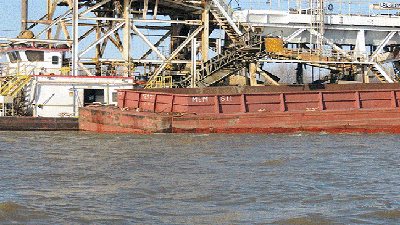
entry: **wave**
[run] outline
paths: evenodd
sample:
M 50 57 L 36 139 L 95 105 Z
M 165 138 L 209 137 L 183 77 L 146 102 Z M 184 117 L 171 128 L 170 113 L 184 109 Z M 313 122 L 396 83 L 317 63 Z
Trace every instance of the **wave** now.
M 11 202 L 7 201 L 7 202 L 0 203 L 0 211 L 3 212 L 13 212 L 17 211 L 23 207 L 18 205 L 18 204 Z
M 360 217 L 369 218 L 382 219 L 386 219 L 398 221 L 400 220 L 400 210 L 382 210 L 384 211 L 380 211 L 369 213 L 359 215 Z
M 311 225 L 330 224 L 340 224 L 342 223 L 338 223 L 329 219 L 324 218 L 319 216 L 309 216 L 305 217 L 302 217 L 287 219 L 275 221 L 274 220 L 273 224 L 277 224 L 298 225 Z
M 278 158 L 280 159 L 268 160 L 261 163 L 260 164 L 268 166 L 281 166 L 286 164 L 290 159 L 286 158 Z

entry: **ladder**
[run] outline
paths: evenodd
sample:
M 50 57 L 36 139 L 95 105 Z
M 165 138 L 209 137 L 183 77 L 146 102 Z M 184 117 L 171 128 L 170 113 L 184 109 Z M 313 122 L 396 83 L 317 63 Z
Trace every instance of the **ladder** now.
M 394 70 L 390 68 L 384 66 L 384 65 L 380 63 L 376 63 L 371 66 L 370 65 L 370 69 L 375 76 L 383 83 L 395 83 L 400 82 L 395 78 L 394 74 Z
M 210 11 L 215 18 L 235 45 L 240 46 L 245 46 L 247 39 L 248 39 L 246 35 L 249 34 L 249 28 L 241 23 L 240 23 L 238 18 L 233 11 L 229 6 L 225 0 L 211 0 L 211 6 Z
M 374 63 L 370 66 L 370 69 L 375 76 L 383 83 L 395 83 L 399 82 L 399 80 L 396 74 L 396 70 L 398 69 L 398 62 L 388 62 L 388 57 L 390 56 L 389 52 L 385 52 L 380 54 L 376 53 L 379 51 L 377 51 L 371 56 L 372 60 L 370 60 Z M 392 36 L 396 33 L 392 32 L 388 36 Z M 388 64 L 388 63 L 393 65 L 391 68 Z M 390 40 L 387 36 L 386 41 Z
M 214 57 L 201 65 L 200 69 L 197 73 L 200 79 L 199 84 L 200 86 L 202 81 L 213 74 L 215 74 L 220 70 L 228 66 L 231 66 L 233 62 L 238 60 L 248 53 L 245 48 L 251 46 L 249 43 L 250 29 L 239 22 L 239 19 L 235 16 L 234 12 L 224 0 L 211 0 L 210 11 L 211 13 L 216 19 L 229 37 L 235 45 L 221 54 Z M 162 79 L 162 72 L 168 64 L 164 62 L 154 73 L 149 79 L 145 88 L 157 88 L 157 80 Z M 202 27 L 199 27 L 166 59 L 171 60 L 189 41 L 199 33 Z M 227 76 L 233 72 L 231 69 L 225 69 L 225 71 L 219 75 L 203 84 L 203 86 L 208 86 Z M 178 84 L 182 87 L 189 87 L 191 76 L 189 76 Z
M 311 33 L 310 35 L 310 44 L 312 45 L 316 44 L 316 49 L 321 50 L 322 50 L 323 44 L 323 39 L 321 38 L 324 34 L 324 0 L 312 0 L 310 1 L 311 15 L 311 19 L 310 30 L 314 30 L 320 34 L 321 35 L 317 35 L 316 43 L 313 43 L 313 37 Z
M 0 95 L 5 96 L 16 96 L 18 92 L 22 90 L 22 88 L 26 86 L 28 84 L 32 77 L 28 75 L 22 74 L 16 74 L 18 75 L 10 76 L 6 77 L 3 81 L 0 87 Z
M 244 58 L 247 60 L 255 58 L 255 55 L 261 53 L 262 44 L 261 37 L 250 39 L 251 33 L 250 28 L 239 22 L 239 19 L 234 12 L 229 6 L 225 0 L 211 0 L 210 12 L 215 18 L 226 33 L 227 36 L 231 39 L 235 46 L 231 46 L 220 54 L 201 64 L 200 68 L 196 70 L 198 79 L 196 82 L 198 87 L 204 87 L 212 85 L 221 80 L 231 75 L 245 67 L 247 63 L 243 63 Z M 185 87 L 189 87 L 190 83 L 190 77 L 181 82 L 180 86 Z
M 246 67 L 248 62 L 257 60 L 264 57 L 266 53 L 263 47 L 264 42 L 262 36 L 253 36 L 248 42 L 247 46 L 238 47 L 234 47 L 227 49 L 222 53 L 201 64 L 199 68 L 196 70 L 198 79 L 197 82 L 197 86 L 201 87 L 205 87 L 210 86 L 223 79 Z M 185 79 L 180 83 L 180 87 L 190 87 L 190 77 L 189 77 Z

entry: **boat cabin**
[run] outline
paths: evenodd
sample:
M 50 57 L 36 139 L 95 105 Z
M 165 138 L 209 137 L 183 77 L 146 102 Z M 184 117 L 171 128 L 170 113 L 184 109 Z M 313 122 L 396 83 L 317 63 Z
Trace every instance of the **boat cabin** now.
M 12 75 L 20 74 L 29 75 L 69 75 L 69 69 L 68 65 L 65 65 L 65 54 L 70 50 L 66 49 L 52 49 L 29 47 L 15 47 L 1 50 L 2 53 L 5 54 L 8 62 L 8 66 L 2 70 L 5 74 Z M 62 68 L 64 64 L 66 67 Z

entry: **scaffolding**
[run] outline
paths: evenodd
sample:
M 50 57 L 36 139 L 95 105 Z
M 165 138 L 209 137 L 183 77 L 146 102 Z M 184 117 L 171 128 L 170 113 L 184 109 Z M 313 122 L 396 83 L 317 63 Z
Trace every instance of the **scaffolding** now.
M 263 71 L 268 63 L 294 63 L 327 69 L 331 72 L 324 78 L 319 78 L 317 82 L 336 82 L 342 79 L 354 81 L 360 76 L 363 82 L 370 82 L 373 76 L 381 82 L 398 82 L 396 71 L 399 71 L 398 54 L 400 43 L 400 27 L 392 24 L 400 24 L 399 9 L 361 2 L 317 0 L 285 0 L 227 2 L 223 0 L 192 1 L 152 0 L 46 0 L 46 14 L 28 16 L 29 7 L 26 0 L 22 0 L 21 35 L 16 38 L 1 38 L 0 40 L 12 46 L 29 45 L 40 47 L 57 48 L 61 43 L 71 50 L 67 64 L 70 69 L 63 72 L 76 76 L 110 76 L 147 78 L 147 88 L 158 87 L 165 77 L 170 77 L 167 87 L 191 87 L 221 85 L 231 75 L 238 75 L 250 76 L 250 65 L 256 65 Z M 277 38 L 281 40 L 280 51 L 269 51 L 265 43 L 267 38 Z M 23 36 L 28 31 L 35 31 L 32 37 Z

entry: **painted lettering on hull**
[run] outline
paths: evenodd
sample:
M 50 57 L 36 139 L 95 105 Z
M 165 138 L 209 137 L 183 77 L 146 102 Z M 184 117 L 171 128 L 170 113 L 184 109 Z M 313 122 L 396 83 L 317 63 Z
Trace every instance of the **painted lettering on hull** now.
M 143 94 L 142 97 L 142 99 L 147 100 L 154 100 L 154 95 L 150 94 Z
M 232 96 L 220 96 L 219 100 L 220 98 L 220 102 L 228 102 L 232 101 Z
M 208 97 L 192 97 L 192 102 L 200 103 L 204 102 L 208 102 Z

